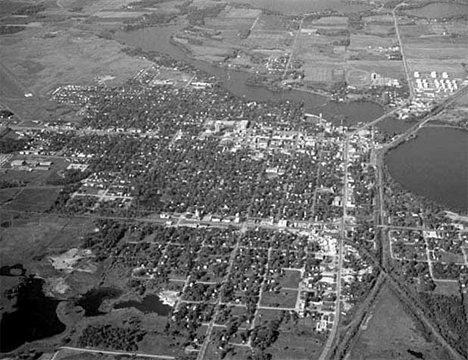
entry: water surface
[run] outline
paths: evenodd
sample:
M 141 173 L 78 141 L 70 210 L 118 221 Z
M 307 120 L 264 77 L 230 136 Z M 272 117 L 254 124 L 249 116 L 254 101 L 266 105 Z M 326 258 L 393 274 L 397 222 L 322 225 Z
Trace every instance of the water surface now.
M 457 15 L 468 14 L 468 5 L 459 4 L 439 3 L 432 3 L 418 9 L 414 9 L 406 11 L 409 14 L 415 16 L 427 18 L 443 18 L 452 16 Z
M 116 298 L 122 294 L 122 291 L 114 288 L 106 287 L 102 287 L 104 288 L 93 289 L 89 291 L 80 298 L 76 303 L 77 306 L 81 306 L 85 311 L 85 316 L 97 316 L 106 314 L 100 310 L 100 306 L 104 300 L 112 299 Z
M 335 10 L 341 13 L 352 13 L 359 12 L 371 9 L 372 6 L 361 4 L 352 4 L 340 1 L 341 0 L 233 0 L 233 2 L 243 4 L 248 4 L 256 8 L 260 8 L 282 13 L 288 15 L 300 15 L 306 13 L 317 12 L 330 9 Z
M 123 309 L 133 307 L 144 313 L 157 313 L 158 315 L 165 316 L 169 315 L 170 311 L 171 311 L 172 307 L 163 303 L 157 295 L 151 294 L 146 296 L 145 296 L 141 302 L 132 300 L 119 303 L 114 306 L 114 309 Z
M 468 132 L 456 129 L 444 127 L 428 127 L 420 130 L 415 139 L 407 141 L 388 153 L 384 159 L 391 176 L 409 190 L 454 210 L 468 212 Z
M 201 71 L 216 77 L 223 87 L 235 95 L 244 98 L 249 101 L 282 101 L 287 100 L 304 103 L 304 111 L 317 115 L 321 113 L 325 119 L 338 123 L 343 119 L 343 125 L 351 125 L 361 122 L 365 123 L 374 120 L 383 114 L 383 108 L 378 104 L 366 101 L 364 102 L 342 103 L 329 101 L 326 97 L 309 92 L 296 90 L 271 91 L 264 87 L 246 86 L 246 81 L 250 75 L 246 72 L 227 69 L 215 66 L 207 62 L 194 59 L 188 56 L 177 46 L 171 43 L 171 36 L 182 28 L 181 24 L 172 26 L 151 27 L 124 32 L 118 32 L 115 37 L 117 41 L 134 48 L 140 48 L 147 51 L 157 51 L 168 55 L 177 60 L 185 61 Z
M 3 314 L 0 325 L 0 352 L 8 352 L 13 350 L 26 343 L 50 337 L 61 333 L 67 328 L 58 318 L 56 312 L 57 306 L 60 301 L 54 299 L 46 296 L 43 292 L 43 287 L 44 281 L 38 278 L 28 277 L 18 286 L 16 309 L 12 312 Z

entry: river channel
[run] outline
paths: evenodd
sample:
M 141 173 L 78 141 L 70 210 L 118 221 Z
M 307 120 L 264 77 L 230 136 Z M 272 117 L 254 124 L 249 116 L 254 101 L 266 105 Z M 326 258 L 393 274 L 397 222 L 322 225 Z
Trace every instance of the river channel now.
M 115 39 L 121 43 L 134 48 L 140 48 L 147 51 L 155 51 L 166 54 L 177 60 L 182 60 L 203 71 L 216 77 L 223 87 L 227 89 L 236 96 L 242 97 L 249 101 L 277 101 L 286 100 L 300 102 L 304 102 L 304 108 L 306 112 L 318 115 L 321 113 L 325 119 L 339 123 L 340 119 L 344 119 L 343 125 L 351 125 L 361 122 L 370 122 L 383 114 L 383 107 L 373 102 L 354 102 L 350 103 L 330 101 L 327 97 L 304 91 L 295 90 L 271 91 L 264 87 L 250 86 L 246 85 L 246 81 L 249 76 L 248 72 L 227 69 L 215 66 L 207 62 L 194 59 L 190 57 L 182 50 L 171 42 L 171 36 L 182 29 L 182 24 L 158 27 L 150 27 L 126 32 L 122 31 L 116 33 Z
M 345 14 L 359 12 L 371 9 L 373 6 L 361 3 L 353 3 L 336 0 L 261 0 L 233 0 L 234 3 L 248 4 L 253 7 L 265 9 L 289 15 L 299 15 L 307 13 L 322 11 L 329 9 L 332 9 Z

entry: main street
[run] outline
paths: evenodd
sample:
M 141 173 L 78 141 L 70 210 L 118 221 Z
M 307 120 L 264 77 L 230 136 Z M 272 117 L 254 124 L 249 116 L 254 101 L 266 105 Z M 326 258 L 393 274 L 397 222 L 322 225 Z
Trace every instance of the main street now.
M 341 277 L 343 262 L 343 243 L 346 236 L 347 201 L 348 197 L 348 146 L 349 138 L 347 135 L 343 142 L 344 171 L 343 180 L 343 195 L 342 204 L 343 212 L 340 229 L 340 239 L 338 242 L 338 264 L 337 269 L 336 290 L 335 313 L 333 326 L 319 360 L 323 360 L 328 359 L 329 352 L 334 342 L 340 320 L 341 308 L 340 310 L 341 298 Z

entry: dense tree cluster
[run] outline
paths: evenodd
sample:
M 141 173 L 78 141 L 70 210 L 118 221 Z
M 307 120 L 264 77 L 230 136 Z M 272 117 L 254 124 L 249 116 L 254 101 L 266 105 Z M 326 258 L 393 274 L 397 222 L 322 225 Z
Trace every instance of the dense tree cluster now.
M 6 154 L 22 150 L 26 147 L 28 143 L 28 139 L 13 139 L 9 137 L 4 137 L 0 138 L 0 153 Z
M 122 350 L 130 352 L 136 352 L 138 349 L 138 343 L 143 340 L 144 336 L 146 335 L 146 331 L 142 330 L 137 327 L 120 327 L 108 324 L 106 325 L 89 325 L 85 328 L 78 341 L 78 346 L 83 347 L 92 347 L 101 349 Z
M 432 294 L 423 292 L 418 295 L 427 308 L 426 315 L 433 320 L 434 320 L 442 334 L 457 351 L 465 357 L 468 357 L 468 347 L 465 345 L 468 344 L 468 324 L 466 312 L 462 297 L 452 295 L 450 296 Z
M 90 233 L 83 239 L 82 246 L 85 248 L 92 249 L 97 256 L 98 259 L 103 260 L 116 251 L 117 245 L 124 236 L 127 226 L 121 223 L 105 220 L 97 221 L 97 231 Z

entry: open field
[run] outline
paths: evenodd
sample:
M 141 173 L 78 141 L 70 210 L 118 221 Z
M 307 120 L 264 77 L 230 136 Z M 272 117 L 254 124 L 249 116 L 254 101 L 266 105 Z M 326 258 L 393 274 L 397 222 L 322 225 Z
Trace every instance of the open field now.
M 301 334 L 293 332 L 281 332 L 277 340 L 271 348 L 274 360 L 314 360 L 319 358 L 322 350 L 323 342 L 313 338 L 312 334 Z
M 387 287 L 384 287 L 378 296 L 375 305 L 369 316 L 364 322 L 350 356 L 354 360 L 365 360 L 369 359 L 390 360 L 406 360 L 410 358 L 410 351 L 422 354 L 422 358 L 429 360 L 438 360 L 447 358 L 438 345 L 430 342 L 425 338 L 418 326 L 407 313 L 399 301 L 390 291 Z
M 451 60 L 439 60 L 425 59 L 409 58 L 407 61 L 410 72 L 418 71 L 422 73 L 429 73 L 435 71 L 440 74 L 445 71 L 449 74 L 451 78 L 465 78 L 466 74 L 463 68 L 459 62 Z
M 108 75 L 115 76 L 115 84 L 123 83 L 132 77 L 142 68 L 148 67 L 150 63 L 145 60 L 130 57 L 122 52 L 123 47 L 116 42 L 101 39 L 92 34 L 75 29 L 67 29 L 67 31 L 59 25 L 44 28 L 28 29 L 16 34 L 0 37 L 0 45 L 3 49 L 0 59 L 23 84 L 39 95 L 45 95 L 59 86 L 69 84 L 86 85 L 91 83 L 99 76 Z M 45 36 L 52 32 L 59 32 L 61 36 Z
M 394 24 L 389 25 L 385 24 L 379 24 L 371 23 L 366 26 L 364 33 L 371 35 L 384 36 L 394 36 L 395 34 L 395 29 L 393 25 Z
M 8 69 L 4 65 L 0 64 L 0 97 L 15 98 L 23 98 L 25 94 L 25 89 L 22 85 Z
M 356 34 L 352 33 L 350 36 L 350 44 L 349 49 L 364 49 L 379 50 L 379 47 L 386 48 L 397 45 L 398 44 L 396 38 L 390 37 L 385 37 L 375 36 L 367 34 Z
M 71 220 L 63 217 L 53 216 L 41 216 L 33 215 L 13 216 L 3 211 L 0 215 L 2 219 L 10 220 L 11 226 L 7 228 L 0 228 L 0 254 L 1 263 L 6 265 L 19 262 L 28 265 L 34 258 L 38 258 L 50 252 L 51 248 L 55 251 L 66 250 L 79 245 L 81 236 L 92 228 L 90 221 L 81 219 Z
M 296 288 L 296 290 L 299 286 L 299 282 L 301 281 L 301 275 L 300 271 L 292 270 L 284 270 L 284 275 L 282 276 L 278 279 L 280 283 L 281 287 L 290 288 Z
M 400 78 L 404 78 L 405 76 L 403 65 L 401 61 L 384 60 L 378 61 L 372 61 L 360 60 L 358 61 L 348 61 L 347 63 L 352 69 L 363 70 L 369 72 L 374 72 L 386 77 L 399 79 Z
M 435 281 L 436 287 L 434 291 L 434 294 L 441 295 L 449 295 L 460 296 L 460 287 L 458 283 L 450 281 L 451 282 L 443 281 Z
M 7 188 L 3 189 L 0 189 L 0 206 L 4 206 L 4 202 L 5 203 L 14 199 L 17 194 L 23 189 L 20 188 Z
M 409 59 L 420 59 L 436 61 L 437 60 L 451 60 L 456 63 L 468 61 L 467 47 L 466 44 L 450 44 L 445 41 L 437 42 L 432 41 L 426 42 L 419 41 L 415 43 L 409 43 L 405 42 L 405 51 Z
M 292 290 L 282 290 L 278 293 L 271 291 L 264 291 L 260 303 L 261 306 L 276 307 L 289 308 L 293 308 L 295 307 L 298 294 L 298 291 Z
M 31 188 L 33 189 L 25 188 L 20 192 L 14 198 L 5 208 L 11 210 L 39 212 L 45 211 L 51 208 L 59 194 L 61 189 L 60 187 L 55 188 L 39 189 Z

